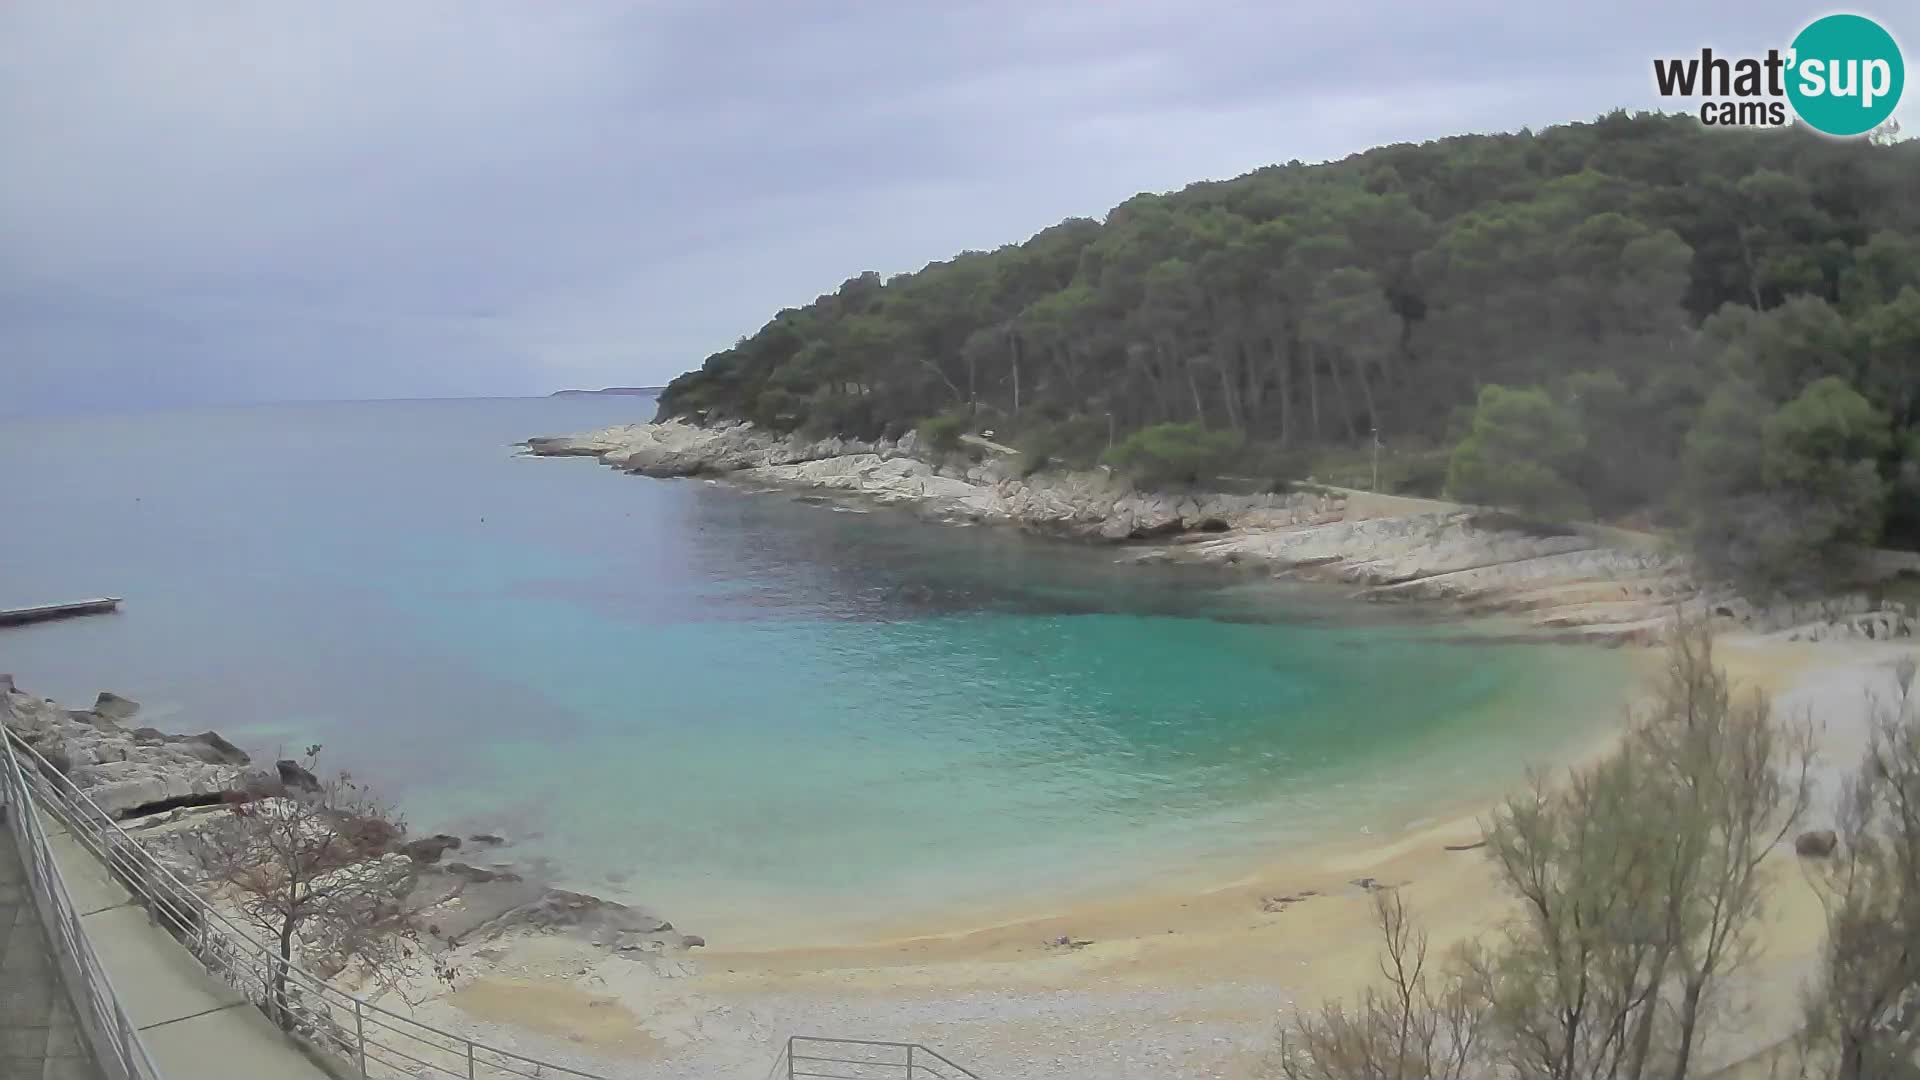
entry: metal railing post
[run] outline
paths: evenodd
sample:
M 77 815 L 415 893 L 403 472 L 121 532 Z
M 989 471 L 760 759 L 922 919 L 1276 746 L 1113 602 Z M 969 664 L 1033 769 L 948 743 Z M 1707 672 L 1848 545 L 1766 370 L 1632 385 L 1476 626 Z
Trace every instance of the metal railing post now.
M 787 1080 L 839 1075 L 845 1080 L 855 1080 L 848 1073 L 831 1071 L 837 1066 L 852 1066 L 858 1069 L 880 1069 L 889 1077 L 917 1080 L 922 1074 L 934 1080 L 982 1080 L 979 1074 L 950 1060 L 938 1051 L 918 1043 L 790 1035 L 786 1042 Z M 797 1065 L 799 1045 L 802 1041 L 809 1045 L 808 1068 L 802 1069 Z M 777 1057 L 768 1077 L 778 1076 L 780 1062 Z M 862 1071 L 861 1076 L 878 1077 L 880 1073 Z M 897 1052 L 903 1055 L 902 1060 L 894 1060 L 891 1055 Z
M 465 1042 L 467 1063 L 467 1074 L 468 1080 L 475 1080 L 474 1044 L 469 1040 Z
M 356 998 L 354 1003 L 356 1038 L 356 1052 L 360 1074 L 363 1079 L 367 1077 L 364 1018 L 361 1001 Z

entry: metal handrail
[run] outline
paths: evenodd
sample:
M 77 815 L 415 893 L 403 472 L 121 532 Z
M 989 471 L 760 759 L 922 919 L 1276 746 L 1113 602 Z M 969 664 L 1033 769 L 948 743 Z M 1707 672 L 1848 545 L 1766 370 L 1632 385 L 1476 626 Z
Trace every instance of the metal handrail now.
M 84 931 L 34 805 L 23 771 L 11 748 L 11 740 L 0 740 L 0 801 L 8 809 L 5 815 L 16 844 L 29 887 L 52 954 L 61 966 L 70 995 L 79 1006 L 77 1020 L 86 1037 L 97 1065 L 113 1080 L 159 1080 L 160 1076 L 142 1039 Z
M 210 971 L 273 1016 L 270 999 L 274 976 L 284 968 L 287 977 L 280 1026 L 310 1045 L 342 1058 L 364 1078 L 387 1075 L 458 1080 L 544 1080 L 549 1077 L 606 1080 L 598 1075 L 494 1047 L 412 1019 L 340 989 L 296 964 L 283 964 L 276 953 L 221 913 L 127 832 L 76 785 L 12 730 L 4 732 L 10 763 L 16 746 L 38 766 L 37 770 L 15 769 L 27 799 L 35 790 L 76 841 L 88 849 L 142 901 L 152 918 L 163 925 Z
M 979 1075 L 921 1044 L 870 1040 L 808 1036 L 790 1036 L 781 1057 L 775 1061 L 773 1075 L 777 1076 L 783 1062 L 788 1080 L 909 1080 L 981 1080 Z

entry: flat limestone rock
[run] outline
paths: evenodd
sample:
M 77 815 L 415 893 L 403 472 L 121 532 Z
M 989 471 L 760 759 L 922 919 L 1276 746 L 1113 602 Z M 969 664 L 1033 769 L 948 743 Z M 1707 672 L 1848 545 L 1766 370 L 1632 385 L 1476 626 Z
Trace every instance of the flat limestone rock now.
M 564 935 L 612 952 L 633 951 L 646 944 L 650 952 L 691 947 L 683 934 L 658 914 L 622 903 L 554 887 L 513 872 L 485 870 L 458 863 L 422 869 L 409 902 L 421 909 L 420 921 L 430 926 L 430 934 L 449 945 L 465 945 L 513 935 Z

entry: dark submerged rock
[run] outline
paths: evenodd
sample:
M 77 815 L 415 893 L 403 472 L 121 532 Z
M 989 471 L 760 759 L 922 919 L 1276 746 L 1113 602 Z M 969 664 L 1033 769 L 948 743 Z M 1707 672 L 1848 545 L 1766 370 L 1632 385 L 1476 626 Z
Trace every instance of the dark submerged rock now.
M 399 850 L 416 863 L 426 865 L 437 863 L 447 851 L 460 848 L 463 844 L 459 837 L 443 834 L 437 834 L 402 844 Z
M 1794 844 L 1796 854 L 1803 857 L 1822 858 L 1831 855 L 1837 846 L 1838 840 L 1837 834 L 1832 830 L 1817 830 L 1803 833 L 1796 837 Z
M 461 862 L 449 862 L 444 868 L 447 873 L 478 883 L 486 883 L 498 881 L 517 882 L 523 880 L 520 875 L 509 871 L 485 869 Z

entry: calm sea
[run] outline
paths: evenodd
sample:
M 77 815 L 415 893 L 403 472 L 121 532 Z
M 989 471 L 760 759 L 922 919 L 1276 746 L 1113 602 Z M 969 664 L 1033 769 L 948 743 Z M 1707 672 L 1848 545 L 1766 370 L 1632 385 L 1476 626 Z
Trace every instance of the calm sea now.
M 860 513 L 703 482 L 629 478 L 586 461 L 516 457 L 515 440 L 651 417 L 650 401 L 588 398 L 337 403 L 0 421 L 0 606 L 119 594 L 123 614 L 0 632 L 0 666 L 30 690 L 78 703 L 107 687 L 144 702 L 148 724 L 193 732 L 212 727 L 265 756 L 323 743 L 324 760 L 390 790 L 417 829 L 503 832 L 577 886 L 647 902 L 693 930 L 744 939 L 771 925 L 839 934 L 868 920 L 1142 881 L 1172 865 L 1399 827 L 1437 796 L 1500 785 L 1600 723 L 1620 699 L 1626 662 L 1608 652 L 1463 640 L 1459 629 L 1345 601 L 1337 593 L 1194 569 L 1115 566 L 1116 552 L 1028 538 L 1002 529 L 929 526 L 899 512 Z

